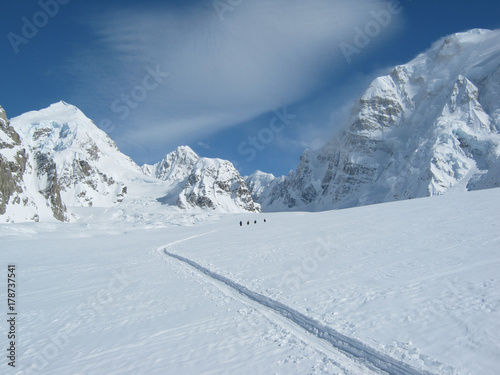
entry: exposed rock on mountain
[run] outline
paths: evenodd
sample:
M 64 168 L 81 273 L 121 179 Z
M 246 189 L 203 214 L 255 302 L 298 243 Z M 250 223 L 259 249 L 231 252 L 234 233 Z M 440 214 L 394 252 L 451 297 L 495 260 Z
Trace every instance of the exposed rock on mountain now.
M 54 218 L 61 221 L 67 221 L 66 208 L 61 199 L 56 170 L 52 162 L 40 154 L 34 154 L 29 146 L 22 144 L 20 136 L 10 124 L 4 111 L 0 106 L 0 214 L 4 221 L 24 221 L 29 220 L 38 221 L 42 218 Z
M 23 189 L 23 176 L 26 166 L 26 151 L 21 145 L 19 136 L 10 125 L 4 109 L 0 106 L 0 149 L 2 152 L 0 155 L 0 215 L 5 215 L 8 203 L 14 204 L 14 202 L 20 203 L 20 198 L 18 194 L 22 193 Z

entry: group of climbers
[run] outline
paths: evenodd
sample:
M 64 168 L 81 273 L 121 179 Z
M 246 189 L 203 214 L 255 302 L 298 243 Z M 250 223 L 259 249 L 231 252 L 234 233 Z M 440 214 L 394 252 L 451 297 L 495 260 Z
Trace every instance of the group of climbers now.
M 243 221 L 240 221 L 240 226 L 243 226 Z M 254 220 L 254 224 L 257 224 L 257 220 Z M 250 225 L 250 221 L 247 221 L 247 225 Z M 267 222 L 265 218 L 263 221 L 265 223 Z

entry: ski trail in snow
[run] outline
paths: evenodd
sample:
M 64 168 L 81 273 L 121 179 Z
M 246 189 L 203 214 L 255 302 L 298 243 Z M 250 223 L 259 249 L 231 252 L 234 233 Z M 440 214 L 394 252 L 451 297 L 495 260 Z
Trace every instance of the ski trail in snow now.
M 170 247 L 177 244 L 196 238 L 200 237 L 217 232 L 219 231 L 217 230 L 213 230 L 211 231 L 195 235 L 179 240 L 173 242 L 158 248 L 158 251 L 160 251 L 165 248 Z
M 203 273 L 199 272 L 199 277 L 219 290 L 222 294 L 243 304 L 252 309 L 264 317 L 271 325 L 280 327 L 300 340 L 303 344 L 313 348 L 324 355 L 342 374 L 349 375 L 364 375 L 381 374 L 385 373 L 367 363 L 358 360 L 334 347 L 327 342 L 316 336 L 305 336 L 306 334 L 302 328 L 273 309 L 265 308 L 259 303 L 249 298 L 232 287 L 223 283 L 216 279 L 207 276 Z M 157 249 L 159 255 L 163 255 L 163 259 L 167 258 L 164 252 L 164 246 Z M 187 269 L 192 269 L 191 265 L 181 262 Z M 178 261 L 178 259 L 170 258 L 174 261 Z
M 177 243 L 185 241 L 191 238 L 202 236 L 203 234 L 171 243 L 158 249 L 159 250 L 163 249 L 164 254 L 170 257 L 178 260 L 192 267 L 214 280 L 222 283 L 254 302 L 270 309 L 277 313 L 288 321 L 292 322 L 308 332 L 331 345 L 349 356 L 359 360 L 361 363 L 370 368 L 375 368 L 394 375 L 410 375 L 431 374 L 431 373 L 418 370 L 407 364 L 383 354 L 355 339 L 344 335 L 325 325 L 280 302 L 255 292 L 236 282 L 216 273 L 189 259 L 168 251 L 167 248 Z

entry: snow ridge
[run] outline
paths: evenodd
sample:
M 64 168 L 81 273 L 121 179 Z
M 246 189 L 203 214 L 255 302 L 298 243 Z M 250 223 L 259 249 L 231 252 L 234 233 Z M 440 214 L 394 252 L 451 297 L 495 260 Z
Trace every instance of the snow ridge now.
M 212 279 L 216 280 L 225 284 L 253 301 L 270 309 L 296 324 L 308 332 L 327 342 L 337 349 L 364 362 L 369 366 L 373 366 L 390 374 L 399 375 L 412 375 L 431 374 L 428 372 L 422 372 L 405 363 L 394 359 L 367 346 L 361 342 L 353 338 L 344 335 L 332 329 L 286 305 L 280 302 L 255 292 L 236 282 L 216 273 L 189 259 L 168 251 L 165 247 L 163 251 L 165 255 L 178 260 L 194 268 Z

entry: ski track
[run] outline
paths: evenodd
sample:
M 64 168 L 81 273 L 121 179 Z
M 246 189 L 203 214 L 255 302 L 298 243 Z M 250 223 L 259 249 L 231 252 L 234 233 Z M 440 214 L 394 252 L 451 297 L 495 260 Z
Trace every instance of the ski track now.
M 273 311 L 318 338 L 344 353 L 349 357 L 357 360 L 367 367 L 373 370 L 381 370 L 392 375 L 417 375 L 426 374 L 431 375 L 432 373 L 417 369 L 407 364 L 385 355 L 355 339 L 344 335 L 325 325 L 301 313 L 289 306 L 253 291 L 224 276 L 218 274 L 187 258 L 168 251 L 167 249 L 174 245 L 191 239 L 209 234 L 214 232 L 214 231 L 194 236 L 168 244 L 159 248 L 158 251 L 162 252 L 167 256 L 182 262 L 188 265 L 207 276 L 211 279 L 222 283 L 252 301 Z M 263 314 L 271 320 L 268 314 Z

